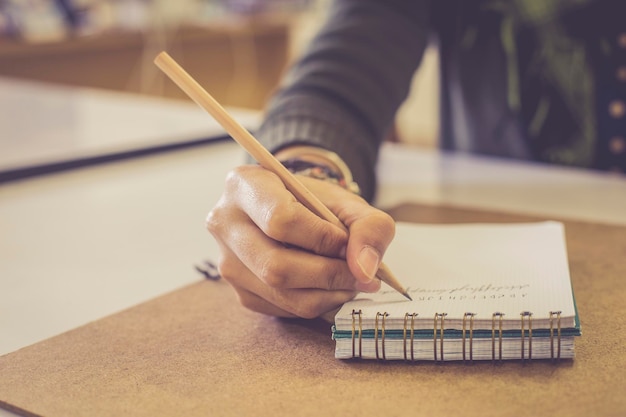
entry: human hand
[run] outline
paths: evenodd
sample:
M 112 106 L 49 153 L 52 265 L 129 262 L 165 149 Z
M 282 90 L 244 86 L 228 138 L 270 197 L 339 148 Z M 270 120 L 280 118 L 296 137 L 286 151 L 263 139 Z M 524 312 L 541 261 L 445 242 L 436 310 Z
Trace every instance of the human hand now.
M 221 251 L 218 267 L 220 273 L 234 288 L 242 305 L 254 311 L 276 316 L 314 318 L 339 306 L 355 296 L 358 291 L 375 292 L 380 288 L 380 282 L 375 275 L 383 255 L 394 235 L 394 222 L 389 215 L 370 206 L 366 201 L 336 185 L 305 177 L 298 177 L 349 229 L 349 233 L 318 217 L 296 200 L 275 174 L 259 166 L 246 165 L 235 169 L 228 174 L 223 195 L 207 217 L 207 227 L 218 243 Z

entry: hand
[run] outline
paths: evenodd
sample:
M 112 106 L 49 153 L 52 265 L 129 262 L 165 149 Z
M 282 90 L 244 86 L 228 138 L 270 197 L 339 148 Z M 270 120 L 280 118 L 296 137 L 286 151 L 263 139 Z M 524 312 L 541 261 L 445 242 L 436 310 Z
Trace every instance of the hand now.
M 227 177 L 224 194 L 207 217 L 207 227 L 219 244 L 221 251 L 218 267 L 220 274 L 234 287 L 242 304 L 251 310 L 276 316 L 314 318 L 339 306 L 355 296 L 358 291 L 374 292 L 380 289 L 380 281 L 374 277 L 382 256 L 394 235 L 394 222 L 389 215 L 370 206 L 366 201 L 336 185 L 310 178 L 300 177 L 301 181 L 329 207 L 349 229 L 349 234 L 312 213 L 295 199 L 276 175 L 261 167 L 248 165 L 235 168 Z

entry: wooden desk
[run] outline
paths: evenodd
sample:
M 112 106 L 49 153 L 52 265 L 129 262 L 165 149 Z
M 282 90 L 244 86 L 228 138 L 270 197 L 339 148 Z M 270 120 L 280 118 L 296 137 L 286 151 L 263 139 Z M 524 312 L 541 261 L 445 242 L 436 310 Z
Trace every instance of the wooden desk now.
M 26 387 L 29 398 L 41 400 L 34 411 L 45 415 L 184 414 L 240 415 L 246 412 L 303 415 L 335 414 L 402 415 L 393 404 L 406 406 L 406 414 L 523 415 L 525 409 L 553 415 L 623 415 L 626 410 L 622 397 L 624 383 L 621 374 L 626 343 L 621 332 L 608 342 L 593 328 L 621 310 L 620 297 L 624 296 L 623 279 L 613 288 L 606 287 L 602 276 L 579 275 L 588 269 L 583 247 L 575 246 L 575 287 L 580 304 L 584 332 L 579 357 L 573 364 L 493 365 L 411 365 L 335 361 L 327 323 L 274 320 L 239 309 L 234 294 L 224 283 L 200 282 L 192 264 L 217 254 L 217 247 L 203 227 L 203 218 L 219 196 L 226 171 L 244 160 L 236 144 L 222 144 L 62 173 L 0 186 L 0 354 L 5 354 L 76 328 L 69 336 L 77 349 L 70 352 L 56 338 L 0 359 L 0 400 L 8 399 L 8 387 Z M 382 152 L 380 205 L 389 207 L 405 201 L 499 211 L 495 213 L 422 208 L 424 219 L 468 219 L 515 220 L 530 215 L 540 218 L 567 218 L 579 237 L 595 225 L 623 243 L 626 206 L 626 183 L 622 178 L 588 172 L 423 151 L 388 145 Z M 225 348 L 235 338 L 208 324 L 210 318 L 249 324 L 253 330 L 241 345 Z M 213 382 L 205 398 L 214 400 L 212 408 L 192 395 L 201 387 L 186 386 L 179 373 L 204 373 Z M 156 341 L 169 358 L 156 373 L 146 376 L 149 349 Z M 59 368 L 85 365 L 79 379 L 71 381 L 60 379 Z M 79 327 L 182 287 L 179 291 L 87 327 Z M 71 406 L 75 400 L 96 394 L 103 384 L 118 391 L 105 391 L 85 408 Z M 42 356 L 41 368 L 23 372 L 18 369 L 43 354 L 54 354 L 51 361 Z M 131 325 L 118 331 L 118 339 L 98 339 L 121 321 Z M 623 259 L 609 254 L 603 261 L 607 268 L 623 265 Z M 78 390 L 55 396 L 54 387 L 70 383 Z M 286 345 L 277 345 L 273 337 L 291 332 Z M 614 412 L 594 412 L 595 406 L 612 406 Z M 579 386 L 559 393 L 559 386 L 571 387 L 570 381 Z M 167 407 L 183 403 L 188 407 L 174 410 Z M 509 413 L 500 413 L 495 408 L 509 406 Z M 37 370 L 45 370 L 45 380 L 38 379 Z M 406 165 L 417 173 L 407 178 Z M 89 361 L 71 362 L 81 355 Z M 608 305 L 601 297 L 611 292 Z M 135 409 L 115 408 L 130 403 Z M 180 332 L 180 328 L 192 329 L 198 333 Z M 129 356 L 128 345 L 137 356 Z
M 329 336 L 329 324 L 322 321 L 282 320 L 256 314 L 237 306 L 235 294 L 225 282 L 198 282 L 151 301 L 1 358 L 0 367 L 4 372 L 0 384 L 0 398 L 31 415 L 54 416 L 113 416 L 123 414 L 154 417 L 183 414 L 187 416 L 270 416 L 357 415 L 502 416 L 539 415 L 562 416 L 621 416 L 626 410 L 623 370 L 626 365 L 626 335 L 620 331 L 626 323 L 619 310 L 626 292 L 625 275 L 626 228 L 566 221 L 572 275 L 584 332 L 577 344 L 577 359 L 562 362 L 450 363 L 445 364 L 340 360 L 333 359 L 334 343 Z M 406 206 L 395 212 L 398 217 L 427 222 L 488 221 L 526 221 L 535 219 L 524 216 L 427 206 Z

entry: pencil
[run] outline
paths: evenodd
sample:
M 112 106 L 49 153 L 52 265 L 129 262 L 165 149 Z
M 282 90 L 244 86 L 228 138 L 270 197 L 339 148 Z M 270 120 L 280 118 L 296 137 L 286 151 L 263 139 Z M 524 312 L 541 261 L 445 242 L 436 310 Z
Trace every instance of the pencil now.
M 239 123 L 166 52 L 162 52 L 156 56 L 154 61 L 157 66 L 194 101 L 211 115 L 239 145 L 243 147 L 260 165 L 276 174 L 298 201 L 318 216 L 347 231 L 346 227 L 333 212 L 329 209 L 286 168 L 244 127 Z M 407 291 L 385 264 L 381 263 L 376 275 L 381 280 L 410 300 L 412 300 Z

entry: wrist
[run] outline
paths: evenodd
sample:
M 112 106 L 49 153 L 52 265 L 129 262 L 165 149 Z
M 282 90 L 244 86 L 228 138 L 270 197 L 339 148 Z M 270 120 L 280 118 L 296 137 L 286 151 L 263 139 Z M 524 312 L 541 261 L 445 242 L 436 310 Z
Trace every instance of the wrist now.
M 319 147 L 311 146 L 292 146 L 280 150 L 275 155 L 292 173 L 302 175 L 335 183 L 356 194 L 360 194 L 360 190 L 358 184 L 354 181 L 350 170 L 346 163 L 334 152 Z

